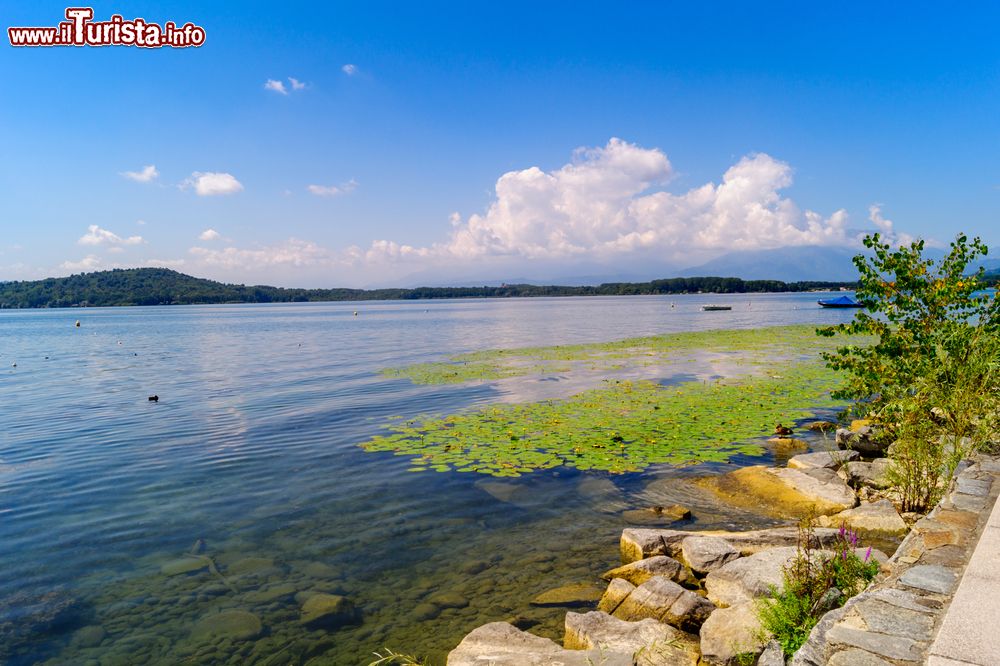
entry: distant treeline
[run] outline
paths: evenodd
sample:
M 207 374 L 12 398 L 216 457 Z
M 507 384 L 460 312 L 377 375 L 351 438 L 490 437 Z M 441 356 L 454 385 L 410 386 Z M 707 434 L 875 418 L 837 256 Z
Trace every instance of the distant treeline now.
M 225 284 L 160 268 L 138 268 L 107 271 L 34 281 L 0 282 L 0 308 L 52 308 L 56 307 L 293 302 L 324 301 L 395 300 L 453 298 L 488 298 L 605 295 L 643 295 L 666 294 L 796 292 L 854 287 L 854 283 L 809 281 L 788 283 L 776 280 L 744 280 L 736 278 L 710 277 L 671 278 L 639 283 L 607 283 L 596 286 L 541 286 L 526 284 L 474 287 L 422 287 L 410 289 L 301 289 Z

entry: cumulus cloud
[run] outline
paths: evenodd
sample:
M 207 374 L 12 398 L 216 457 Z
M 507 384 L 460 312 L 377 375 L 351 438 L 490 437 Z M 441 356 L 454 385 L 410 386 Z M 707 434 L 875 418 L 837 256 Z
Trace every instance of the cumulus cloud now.
M 124 238 L 108 230 L 102 228 L 97 225 L 90 225 L 86 234 L 78 239 L 77 244 L 93 246 L 104 245 L 113 247 L 127 245 L 136 245 L 144 243 L 142 236 L 132 236 Z
M 66 261 L 60 264 L 61 269 L 72 272 L 82 272 L 98 270 L 104 267 L 103 262 L 98 256 L 90 254 L 78 261 Z
M 191 176 L 182 183 L 181 188 L 193 187 L 196 193 L 200 196 L 229 195 L 244 190 L 243 186 L 232 174 L 221 172 L 193 172 Z
M 908 234 L 895 231 L 893 222 L 882 215 L 882 204 L 876 203 L 869 206 L 869 219 L 875 226 L 877 231 L 882 237 L 884 241 L 897 246 L 908 245 L 916 239 Z
M 291 87 L 293 91 L 303 90 L 307 87 L 306 83 L 302 82 L 297 79 L 293 77 L 288 77 Z
M 213 241 L 218 239 L 222 236 L 218 232 L 211 228 L 205 230 L 198 236 L 199 240 L 206 241 Z
M 137 182 L 146 183 L 151 182 L 159 176 L 159 172 L 154 165 L 148 165 L 143 167 L 140 171 L 129 171 L 121 172 L 120 175 L 126 178 Z
M 240 269 L 250 266 L 261 267 L 290 266 L 294 267 L 327 266 L 345 263 L 336 254 L 312 242 L 293 238 L 275 245 L 246 249 L 231 247 L 220 249 L 213 249 L 197 246 L 190 248 L 189 253 L 200 263 L 208 266 L 226 269 Z
M 342 66 L 341 69 L 345 74 L 349 76 L 353 76 L 357 74 L 359 70 L 357 66 L 349 63 Z
M 287 95 L 288 92 L 283 82 L 279 80 L 268 79 L 263 86 L 265 90 L 267 90 L 283 95 Z
M 332 197 L 348 194 L 356 189 L 358 183 L 352 178 L 349 182 L 328 186 L 312 184 L 307 186 L 307 190 L 311 193 L 317 196 Z
M 603 147 L 576 150 L 571 162 L 550 172 L 534 167 L 502 174 L 495 185 L 495 198 L 484 213 L 450 218 L 453 229 L 447 241 L 423 248 L 401 246 L 391 241 L 376 241 L 366 253 L 366 258 L 436 257 L 453 260 L 474 260 L 496 257 L 557 260 L 573 259 L 606 260 L 638 254 L 679 261 L 693 254 L 725 250 L 751 250 L 790 246 L 848 244 L 854 241 L 847 232 L 847 213 L 841 209 L 828 216 L 802 209 L 780 193 L 792 184 L 792 167 L 764 153 L 745 156 L 724 173 L 720 183 L 708 183 L 677 194 L 662 189 L 674 173 L 671 163 L 662 150 L 645 148 L 613 138 Z

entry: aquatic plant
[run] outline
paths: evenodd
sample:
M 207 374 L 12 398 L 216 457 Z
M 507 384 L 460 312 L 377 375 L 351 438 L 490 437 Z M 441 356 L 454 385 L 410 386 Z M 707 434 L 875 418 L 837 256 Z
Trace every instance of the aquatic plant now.
M 421 418 L 389 425 L 390 434 L 377 436 L 361 445 L 364 449 L 414 457 L 412 470 L 475 472 L 510 478 L 534 470 L 564 466 L 617 473 L 639 471 L 657 462 L 678 465 L 706 462 L 725 462 L 736 454 L 761 455 L 764 449 L 752 440 L 770 434 L 776 421 L 809 417 L 817 407 L 834 405 L 828 391 L 836 382 L 836 374 L 815 361 L 784 366 L 781 375 L 749 376 L 708 383 L 690 382 L 668 387 L 649 381 L 606 381 L 604 386 L 565 399 L 523 404 L 491 405 L 448 416 Z

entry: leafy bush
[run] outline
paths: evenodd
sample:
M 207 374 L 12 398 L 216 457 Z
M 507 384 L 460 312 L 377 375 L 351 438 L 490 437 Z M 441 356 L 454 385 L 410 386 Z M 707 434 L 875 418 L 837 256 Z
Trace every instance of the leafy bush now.
M 876 234 L 865 239 L 865 246 L 874 251 L 872 259 L 860 254 L 854 261 L 861 275 L 856 297 L 867 309 L 858 313 L 851 323 L 819 330 L 821 336 L 839 333 L 874 336 L 874 344 L 845 346 L 824 355 L 831 368 L 848 371 L 846 383 L 836 396 L 856 400 L 854 410 L 862 411 L 878 425 L 881 436 L 894 443 L 889 455 L 894 461 L 887 475 L 905 511 L 924 511 L 935 503 L 950 480 L 956 464 L 971 451 L 984 448 L 996 437 L 1000 390 L 1000 300 L 982 290 L 983 269 L 973 276 L 966 275 L 969 263 L 989 251 L 980 240 L 958 235 L 949 252 L 939 263 L 923 258 L 923 240 L 894 250 Z
M 763 631 L 773 636 L 781 645 L 786 657 L 794 654 L 806 640 L 810 632 L 825 612 L 844 604 L 846 600 L 862 591 L 875 577 L 880 569 L 878 563 L 871 559 L 871 548 L 860 558 L 856 553 L 858 533 L 841 527 L 833 552 L 818 550 L 810 519 L 805 519 L 800 525 L 797 556 L 784 568 L 784 584 L 782 590 L 772 589 L 771 598 L 757 601 L 757 612 Z

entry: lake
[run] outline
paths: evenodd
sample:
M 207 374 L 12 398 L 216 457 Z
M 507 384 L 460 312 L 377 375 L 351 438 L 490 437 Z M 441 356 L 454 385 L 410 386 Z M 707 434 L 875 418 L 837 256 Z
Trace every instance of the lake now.
M 623 508 L 678 501 L 692 507 L 698 527 L 743 528 L 767 524 L 767 519 L 714 504 L 676 480 L 774 459 L 768 455 L 678 469 L 663 465 L 623 476 L 558 467 L 525 475 L 512 490 L 481 474 L 412 472 L 407 457 L 364 451 L 358 445 L 384 431 L 388 418 L 447 414 L 490 403 L 557 397 L 568 389 L 536 377 L 514 382 L 420 385 L 382 375 L 379 369 L 442 360 L 452 354 L 486 349 L 591 342 L 672 332 L 849 321 L 853 311 L 820 309 L 815 294 L 755 294 L 108 308 L 0 312 L 0 658 L 12 664 L 243 663 L 367 664 L 380 647 L 429 655 L 437 663 L 468 631 L 489 620 L 514 620 L 540 634 L 558 637 L 565 609 L 532 607 L 530 598 L 558 584 L 590 581 L 617 563 Z M 301 624 L 301 603 L 314 593 L 343 594 L 358 607 L 358 620 L 333 632 Z M 733 304 L 732 312 L 701 312 L 704 303 Z M 226 627 L 212 619 L 228 610 Z

